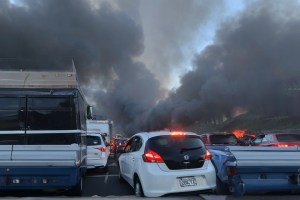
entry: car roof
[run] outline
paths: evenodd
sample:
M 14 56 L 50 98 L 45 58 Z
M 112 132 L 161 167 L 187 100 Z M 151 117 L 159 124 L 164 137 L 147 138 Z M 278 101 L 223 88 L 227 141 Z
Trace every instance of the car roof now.
M 152 131 L 148 132 L 143 132 L 137 133 L 131 137 L 135 136 L 139 136 L 138 135 L 142 137 L 152 138 L 153 137 L 165 135 L 171 135 L 171 133 L 175 133 L 173 134 L 181 132 L 185 134 L 186 135 L 199 135 L 197 134 L 192 132 L 182 131 Z

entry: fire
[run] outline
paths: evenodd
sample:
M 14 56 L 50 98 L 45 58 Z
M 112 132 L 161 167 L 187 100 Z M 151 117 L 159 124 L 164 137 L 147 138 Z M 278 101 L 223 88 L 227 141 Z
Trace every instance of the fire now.
M 239 138 L 243 137 L 246 131 L 247 130 L 237 130 L 233 131 L 233 134 L 238 138 Z

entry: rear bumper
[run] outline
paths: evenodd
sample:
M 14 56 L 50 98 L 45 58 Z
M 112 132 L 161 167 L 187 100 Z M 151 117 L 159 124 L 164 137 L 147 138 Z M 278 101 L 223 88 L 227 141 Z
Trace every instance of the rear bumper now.
M 107 159 L 98 159 L 100 158 L 96 159 L 88 158 L 87 161 L 87 168 L 89 169 L 96 168 L 100 167 L 98 168 L 104 168 L 107 164 Z
M 51 166 L 47 167 L 0 167 L 0 189 L 14 189 L 12 190 L 21 189 L 69 189 L 75 186 L 80 177 L 85 170 L 75 167 L 56 167 Z
M 162 170 L 158 167 L 156 163 L 146 163 L 142 166 L 143 170 L 139 175 L 144 192 L 145 196 L 150 197 L 157 197 L 168 194 L 175 193 L 189 192 L 200 191 L 214 190 L 216 186 L 216 180 L 215 169 L 210 161 L 205 169 L 200 169 L 178 170 L 174 170 L 167 172 Z M 197 185 L 193 186 L 181 187 L 179 181 L 179 177 L 195 177 L 196 181 L 197 181 Z

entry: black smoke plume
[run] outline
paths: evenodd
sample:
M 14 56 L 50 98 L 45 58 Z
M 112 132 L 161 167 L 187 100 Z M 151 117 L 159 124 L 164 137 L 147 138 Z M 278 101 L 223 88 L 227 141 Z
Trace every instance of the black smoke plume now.
M 97 89 L 92 92 L 87 89 L 89 100 L 95 98 L 96 109 L 100 114 L 112 119 L 124 129 L 131 128 L 137 129 L 142 122 L 146 112 L 153 107 L 160 94 L 159 83 L 147 69 L 143 63 L 133 61 L 136 57 L 140 56 L 144 49 L 143 42 L 143 32 L 141 26 L 132 18 L 121 10 L 106 2 L 101 3 L 97 9 L 89 1 L 79 0 L 29 0 L 12 3 L 8 0 L 0 1 L 0 58 L 10 58 L 10 62 L 14 65 L 1 64 L 1 69 L 21 69 L 26 70 L 33 69 L 49 70 L 63 68 L 65 60 L 74 60 L 81 84 L 87 88 Z M 40 66 L 38 62 L 24 62 L 37 59 L 44 61 Z M 17 62 L 13 62 L 16 57 Z M 45 60 L 49 63 L 44 64 Z
M 299 109 L 300 67 L 300 59 L 299 55 L 300 49 L 300 9 L 299 4 L 293 1 L 259 1 L 248 5 L 242 13 L 225 21 L 220 27 L 216 33 L 213 43 L 195 56 L 193 70 L 184 75 L 181 81 L 181 85 L 176 91 L 171 93 L 169 98 L 160 102 L 156 108 L 151 112 L 148 125 L 150 129 L 157 129 L 176 124 L 186 126 L 198 121 L 212 123 L 233 117 L 237 108 L 253 113 L 269 117 L 282 116 L 299 116 Z
M 112 119 L 120 130 L 130 135 L 136 131 L 145 130 L 163 129 L 169 127 L 177 127 L 189 125 L 197 121 L 204 122 L 217 122 L 235 115 L 235 110 L 239 109 L 268 116 L 289 115 L 299 115 L 295 108 L 298 104 L 299 96 L 299 77 L 300 27 L 299 4 L 295 1 L 255 1 L 246 5 L 245 9 L 237 15 L 226 19 L 216 32 L 212 43 L 194 57 L 193 69 L 182 77 L 180 87 L 170 93 L 167 99 L 161 100 L 163 95 L 161 90 L 160 83 L 149 70 L 152 67 L 136 60 L 144 53 L 144 44 L 143 21 L 135 18 L 142 17 L 141 13 L 135 12 L 138 6 L 132 3 L 126 8 L 126 1 L 46 0 L 0 0 L 0 58 L 37 59 L 52 60 L 46 65 L 54 69 L 63 65 L 62 60 L 74 59 L 79 75 L 79 79 L 90 99 L 94 102 L 99 113 Z M 201 22 L 205 23 L 200 15 L 194 13 L 193 21 L 189 23 L 183 23 L 189 19 L 188 15 L 182 15 L 186 20 L 180 23 L 174 23 L 173 27 L 168 23 L 161 23 L 162 27 L 166 24 L 172 33 L 175 43 L 170 40 L 159 43 L 159 51 L 172 53 L 169 58 L 179 57 L 183 56 L 183 51 L 178 53 L 174 52 L 181 43 L 188 27 L 180 24 L 190 24 L 197 29 L 197 16 Z M 155 65 L 155 73 L 161 68 L 162 74 L 167 74 L 172 67 L 163 65 Z M 176 12 L 172 10 L 164 11 L 163 7 L 158 6 L 160 11 L 167 14 L 171 13 L 167 20 L 175 19 Z M 164 63 L 176 65 L 175 60 L 165 60 L 167 57 L 157 58 Z M 16 63 L 13 68 L 27 70 Z M 34 67 L 39 67 L 44 70 L 47 66 L 35 64 Z M 199 1 L 181 1 L 182 8 L 185 2 L 195 3 Z M 1 65 L 0 69 L 7 69 L 10 65 Z M 186 5 L 187 9 L 197 7 Z M 93 6 L 94 2 L 98 2 L 98 7 Z M 166 0 L 160 5 L 168 5 Z M 181 38 L 176 39 L 176 31 Z M 201 13 L 209 9 L 202 8 Z M 160 52 L 153 56 L 158 57 Z M 159 20 L 165 20 L 162 16 Z

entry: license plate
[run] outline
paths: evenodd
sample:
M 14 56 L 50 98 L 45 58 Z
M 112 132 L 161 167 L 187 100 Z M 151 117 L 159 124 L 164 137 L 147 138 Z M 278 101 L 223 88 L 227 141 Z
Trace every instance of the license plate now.
M 197 182 L 195 177 L 182 177 L 178 178 L 179 180 L 180 186 L 183 187 L 193 186 L 197 185 Z

